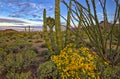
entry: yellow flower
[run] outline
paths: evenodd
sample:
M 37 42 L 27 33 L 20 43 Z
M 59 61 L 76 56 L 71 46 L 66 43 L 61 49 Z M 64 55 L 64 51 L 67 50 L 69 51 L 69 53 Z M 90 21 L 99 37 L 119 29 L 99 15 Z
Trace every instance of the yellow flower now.
M 105 63 L 104 61 L 105 65 L 109 65 L 109 63 L 105 61 Z
M 90 79 L 91 78 L 95 77 L 97 79 L 96 77 L 100 75 L 98 74 L 97 76 L 96 73 L 94 70 L 96 69 L 96 66 L 94 61 L 97 57 L 97 54 L 94 55 L 88 48 L 84 47 L 82 47 L 78 49 L 75 48 L 75 45 L 71 44 L 70 44 L 68 45 L 62 50 L 61 50 L 59 55 L 53 55 L 51 58 L 51 59 L 56 65 L 58 70 L 61 75 L 62 79 L 68 79 L 69 77 L 75 79 L 79 79 L 83 77 L 83 76 L 86 77 L 84 74 L 89 75 Z M 82 72 L 83 74 L 83 75 L 81 74 Z

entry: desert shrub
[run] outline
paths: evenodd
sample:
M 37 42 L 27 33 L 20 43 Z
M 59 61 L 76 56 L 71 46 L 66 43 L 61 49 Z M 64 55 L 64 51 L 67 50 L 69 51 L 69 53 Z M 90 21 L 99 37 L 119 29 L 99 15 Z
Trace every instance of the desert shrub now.
M 29 39 L 28 42 L 32 42 L 32 39 Z
M 55 55 L 51 56 L 52 61 L 54 62 L 57 67 L 59 73 L 63 79 L 65 78 L 66 79 L 72 78 L 75 79 L 83 79 L 81 78 L 88 79 L 100 79 L 100 74 L 102 74 L 99 69 L 98 67 L 100 67 L 97 65 L 98 63 L 103 65 L 100 66 L 106 67 L 108 64 L 109 63 L 102 61 L 104 60 L 99 59 L 99 56 L 94 52 L 90 52 L 90 50 L 88 48 L 84 47 L 83 47 L 76 49 L 76 46 L 72 44 L 67 45 L 62 51 L 61 49 L 60 55 Z
M 23 49 L 24 51 L 24 48 L 31 50 L 33 49 L 32 45 L 29 43 L 25 41 L 21 40 L 18 40 L 9 42 L 1 43 L 0 48 L 2 48 L 8 53 L 12 52 L 13 53 L 17 53 L 22 52 Z
M 17 31 L 10 29 L 6 30 L 4 32 L 5 37 L 6 36 L 12 36 L 18 33 Z
M 34 39 L 39 39 L 40 37 L 40 35 L 36 34 L 31 38 Z
M 10 53 L 7 55 L 5 57 L 2 61 L 4 62 L 0 62 L 0 69 L 2 69 L 2 72 L 1 70 L 0 75 L 4 73 L 5 72 L 6 72 L 6 76 L 9 76 L 10 73 L 18 73 L 23 71 L 27 69 L 27 68 L 31 68 L 30 67 L 35 65 L 36 67 L 39 61 L 37 57 L 37 55 L 34 51 L 28 50 L 26 50 L 21 53 Z
M 22 52 L 24 60 L 24 68 L 26 68 L 30 66 L 35 65 L 37 65 L 38 61 L 39 61 L 37 57 L 37 55 L 34 51 L 30 50 L 25 50 L 25 52 Z M 37 64 L 35 64 L 35 63 L 36 63 Z
M 109 67 L 106 67 L 105 71 L 103 73 L 103 78 L 106 79 L 120 79 L 120 66 L 113 66 L 115 67 L 111 66 L 107 66 Z
M 41 51 L 40 55 L 42 56 L 49 55 L 49 50 L 45 50 Z
M 40 43 L 44 41 L 40 39 L 37 39 L 33 42 L 38 43 Z
M 120 39 L 120 29 L 116 27 L 115 29 L 114 27 L 113 34 L 113 41 L 114 39 L 113 44 L 115 45 L 119 44 L 120 46 L 120 43 L 118 43 Z
M 38 79 L 58 79 L 57 76 L 58 75 L 57 72 L 56 68 L 52 61 L 48 61 L 44 63 L 39 65 L 38 69 L 37 73 L 38 71 Z
M 32 46 L 30 49 L 31 51 L 32 49 L 35 53 L 39 53 L 38 52 L 37 48 L 36 48 Z
M 7 75 L 7 79 L 33 79 L 30 77 L 31 73 L 32 72 L 27 72 L 25 73 L 23 72 L 19 74 L 20 73 L 14 73 L 11 72 Z
M 28 72 L 28 70 L 32 70 L 31 66 L 32 67 L 36 67 L 33 69 L 37 68 L 39 61 L 39 59 L 38 59 L 36 51 L 32 45 L 27 42 L 21 40 L 17 40 L 13 42 L 1 43 L 0 46 L 0 77 L 3 76 L 8 79 L 30 79 L 31 78 L 27 78 Z M 31 74 L 35 75 L 34 74 L 36 73 L 31 73 L 29 76 L 31 76 Z M 18 77 L 19 75 L 19 78 Z
M 47 48 L 47 44 L 45 43 L 44 43 L 39 47 L 43 48 Z

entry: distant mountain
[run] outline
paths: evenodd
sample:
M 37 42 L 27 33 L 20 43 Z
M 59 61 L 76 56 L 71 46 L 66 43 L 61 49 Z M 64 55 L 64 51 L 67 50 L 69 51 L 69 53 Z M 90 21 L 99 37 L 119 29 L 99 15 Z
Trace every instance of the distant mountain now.
M 26 27 L 26 29 L 27 31 L 29 26 L 4 26 L 0 26 L 0 30 L 12 29 L 18 31 L 25 31 L 25 27 Z M 42 30 L 42 26 L 30 26 L 31 31 L 38 31 Z

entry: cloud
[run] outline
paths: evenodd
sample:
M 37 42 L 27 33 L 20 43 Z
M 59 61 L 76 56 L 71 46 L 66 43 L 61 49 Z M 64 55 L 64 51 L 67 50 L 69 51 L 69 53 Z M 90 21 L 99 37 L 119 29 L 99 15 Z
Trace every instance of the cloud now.
M 17 5 L 20 9 L 24 9 L 22 8 L 27 9 L 35 10 L 39 10 L 45 7 L 43 6 L 45 5 L 42 5 L 32 2 L 21 2 L 23 3 L 18 3 Z
M 42 22 L 43 24 L 42 19 L 34 19 L 28 20 L 17 18 L 12 18 L 4 17 L 0 17 L 0 26 L 42 26 Z
M 14 14 L 9 14 L 9 17 L 13 17 L 18 18 L 23 17 L 19 14 L 16 14 L 12 13 Z
M 27 23 L 25 22 L 20 20 L 12 19 L 4 18 L 0 18 L 0 22 L 9 23 Z
M 41 19 L 30 19 L 28 20 L 35 21 L 39 21 L 43 22 L 43 20 Z
M 42 1 L 44 0 L 1 0 L 0 2 L 0 6 L 1 16 L 6 17 L 10 17 L 8 18 L 0 18 L 0 22 L 15 24 L 15 23 L 19 25 L 23 25 L 24 24 L 26 25 L 27 23 L 31 25 L 32 25 L 31 23 L 39 25 L 43 24 L 41 22 L 43 21 L 42 19 L 43 13 L 43 9 L 45 8 L 47 9 L 47 13 L 48 15 L 46 16 L 53 16 L 50 14 L 53 14 L 54 10 L 54 6 L 50 4 L 52 3 L 50 2 L 51 0 L 47 2 L 47 0 Z M 13 18 L 17 18 L 22 19 L 22 20 L 15 19 Z M 39 22 L 40 23 L 34 23 L 32 22 Z M 26 21 L 22 21 L 24 19 L 24 20 L 28 20 Z M 11 18 L 13 19 L 9 19 L 10 18 Z M 30 21 L 31 21 L 31 22 L 27 22 Z
M 8 0 L 8 2 L 15 2 L 17 0 Z
M 50 11 L 51 11 L 55 8 L 53 6 L 49 6 L 47 10 Z

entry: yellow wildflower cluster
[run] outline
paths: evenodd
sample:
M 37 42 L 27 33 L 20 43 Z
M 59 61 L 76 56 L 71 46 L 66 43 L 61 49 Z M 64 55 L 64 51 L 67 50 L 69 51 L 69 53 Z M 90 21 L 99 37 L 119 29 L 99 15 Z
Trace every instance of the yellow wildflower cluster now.
M 96 71 L 95 58 L 96 60 L 97 56 L 94 52 L 90 52 L 90 50 L 88 48 L 84 47 L 82 47 L 78 49 L 75 48 L 75 45 L 71 44 L 67 45 L 63 50 L 62 49 L 59 55 L 55 55 L 51 56 L 52 61 L 55 63 L 58 69 L 60 76 L 61 74 L 62 79 L 70 79 L 68 78 L 72 79 L 70 78 L 75 79 L 90 79 L 88 78 L 92 79 L 91 78 L 95 79 L 99 79 L 99 75 Z

